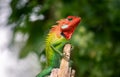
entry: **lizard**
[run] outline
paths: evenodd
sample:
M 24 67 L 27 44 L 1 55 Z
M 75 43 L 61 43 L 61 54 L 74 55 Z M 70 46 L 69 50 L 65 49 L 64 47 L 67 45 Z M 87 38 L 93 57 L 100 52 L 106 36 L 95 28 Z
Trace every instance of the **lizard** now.
M 76 16 L 69 16 L 63 19 L 61 19 L 56 22 L 57 24 L 58 25 L 53 25 L 47 36 L 46 40 L 45 44 L 46 43 L 45 49 L 46 57 L 47 63 L 46 61 L 46 66 L 47 66 L 43 71 L 39 73 L 36 77 L 44 77 L 50 74 L 52 69 L 54 68 L 58 68 L 60 64 L 60 61 L 63 56 L 65 56 L 62 52 L 62 50 L 65 44 L 68 43 L 69 39 L 70 40 L 73 33 L 80 22 L 81 20 L 81 18 Z

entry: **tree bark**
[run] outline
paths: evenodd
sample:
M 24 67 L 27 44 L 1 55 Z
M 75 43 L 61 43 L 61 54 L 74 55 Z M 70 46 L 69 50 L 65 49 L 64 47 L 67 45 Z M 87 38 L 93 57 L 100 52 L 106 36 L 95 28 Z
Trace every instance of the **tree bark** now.
M 65 56 L 61 59 L 60 68 L 54 68 L 51 73 L 49 77 L 74 77 L 75 75 L 75 70 L 72 70 L 70 66 L 69 68 L 70 55 L 71 49 L 71 45 L 69 44 L 67 44 L 64 46 L 63 53 Z

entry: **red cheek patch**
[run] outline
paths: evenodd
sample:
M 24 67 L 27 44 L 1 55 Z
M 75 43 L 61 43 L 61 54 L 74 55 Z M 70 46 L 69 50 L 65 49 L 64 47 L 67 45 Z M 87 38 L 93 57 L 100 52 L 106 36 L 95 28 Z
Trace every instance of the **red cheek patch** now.
M 63 31 L 63 33 L 65 36 L 65 38 L 69 40 L 71 37 L 73 33 L 75 28 L 71 28 L 71 29 L 66 30 L 68 31 Z

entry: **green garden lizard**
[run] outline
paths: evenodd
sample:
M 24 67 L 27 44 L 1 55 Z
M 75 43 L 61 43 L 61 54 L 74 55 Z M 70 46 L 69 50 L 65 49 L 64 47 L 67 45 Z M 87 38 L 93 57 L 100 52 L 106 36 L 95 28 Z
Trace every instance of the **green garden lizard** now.
M 68 16 L 67 18 L 63 19 L 60 20 L 56 22 L 58 24 L 53 26 L 52 27 L 46 39 L 46 49 L 45 47 L 46 55 L 47 62 L 46 64 L 46 68 L 35 77 L 44 77 L 50 74 L 52 69 L 55 68 L 59 68 L 61 58 L 64 56 L 62 52 L 64 46 L 70 39 L 75 29 L 81 20 L 81 19 L 80 17 L 72 16 Z

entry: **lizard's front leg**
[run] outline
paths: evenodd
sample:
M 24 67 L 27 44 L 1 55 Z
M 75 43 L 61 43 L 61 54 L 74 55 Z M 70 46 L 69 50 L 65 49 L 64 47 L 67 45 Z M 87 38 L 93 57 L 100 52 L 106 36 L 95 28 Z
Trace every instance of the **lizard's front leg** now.
M 66 42 L 63 42 L 66 40 L 62 38 L 63 39 L 60 39 L 56 41 L 51 43 L 50 45 L 52 49 L 56 52 L 62 57 L 65 55 L 62 53 L 62 50 Z

